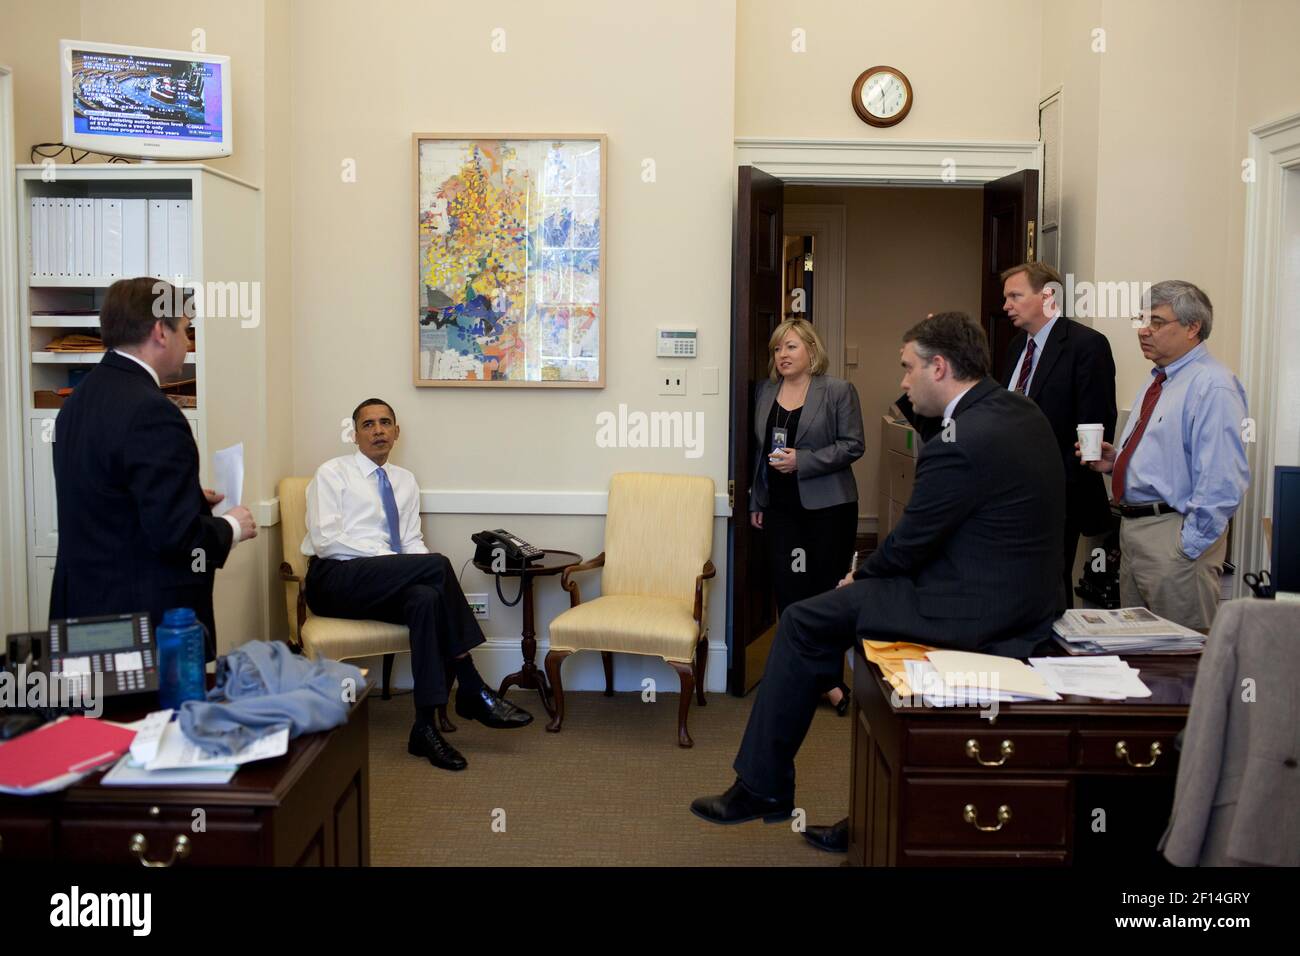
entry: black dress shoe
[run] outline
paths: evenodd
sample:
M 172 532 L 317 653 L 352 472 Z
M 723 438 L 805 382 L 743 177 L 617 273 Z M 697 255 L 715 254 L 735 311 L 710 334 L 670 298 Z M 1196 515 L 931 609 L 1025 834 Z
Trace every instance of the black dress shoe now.
M 455 748 L 448 743 L 434 726 L 425 722 L 417 721 L 412 728 L 408 742 L 408 752 L 413 755 L 427 757 L 434 766 L 444 769 L 455 771 L 464 770 L 467 766 L 467 761 Z
M 471 696 L 456 695 L 456 713 L 467 719 L 476 720 L 491 728 L 504 729 L 523 727 L 532 722 L 533 716 L 527 711 L 514 705 L 483 684 L 477 692 Z
M 821 850 L 840 853 L 847 852 L 849 843 L 848 817 L 830 826 L 808 826 L 803 835 L 806 840 L 815 847 Z
M 709 822 L 726 825 L 738 824 L 761 818 L 764 822 L 775 823 L 789 820 L 793 811 L 793 801 L 767 797 L 753 793 L 738 779 L 725 793 L 717 796 L 697 798 L 691 805 L 691 813 Z
M 842 696 L 839 702 L 832 705 L 836 711 L 838 716 L 842 717 L 846 715 L 849 709 L 851 701 L 851 689 L 841 682 L 836 685 L 840 691 Z

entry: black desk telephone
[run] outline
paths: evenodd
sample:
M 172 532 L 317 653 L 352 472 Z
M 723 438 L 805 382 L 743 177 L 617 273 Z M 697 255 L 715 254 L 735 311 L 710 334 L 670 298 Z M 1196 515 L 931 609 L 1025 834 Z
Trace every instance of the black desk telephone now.
M 98 675 L 103 675 L 103 695 L 112 696 L 157 691 L 159 678 L 151 622 L 148 612 L 50 621 L 47 631 L 9 635 L 6 644 L 5 667 L 15 674 L 19 665 L 24 665 L 26 670 L 58 675 L 73 691 L 80 691 Z
M 493 531 L 486 530 L 472 535 L 472 539 L 477 546 L 474 558 L 476 564 L 487 565 L 496 572 L 521 569 L 527 565 L 543 559 L 545 552 L 505 529 L 497 529 Z M 503 558 L 504 566 L 500 563 Z

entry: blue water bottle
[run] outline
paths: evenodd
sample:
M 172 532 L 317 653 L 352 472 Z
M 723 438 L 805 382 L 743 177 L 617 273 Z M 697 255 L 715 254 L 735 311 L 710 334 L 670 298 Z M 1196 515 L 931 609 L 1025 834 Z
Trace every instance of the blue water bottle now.
M 159 662 L 159 692 L 161 709 L 178 709 L 184 701 L 206 699 L 204 631 L 193 610 L 188 608 L 173 608 L 164 613 L 162 625 L 157 628 L 156 637 Z

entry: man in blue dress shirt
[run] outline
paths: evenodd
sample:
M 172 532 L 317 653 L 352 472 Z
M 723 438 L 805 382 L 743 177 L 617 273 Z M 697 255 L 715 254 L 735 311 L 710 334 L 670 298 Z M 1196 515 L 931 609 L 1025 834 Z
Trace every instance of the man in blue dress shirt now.
M 1102 461 L 1090 463 L 1092 469 L 1112 475 L 1112 509 L 1121 516 L 1121 603 L 1125 606 L 1145 605 L 1158 615 L 1198 630 L 1209 630 L 1217 607 L 1228 525 L 1251 480 L 1242 434 L 1247 416 L 1246 394 L 1235 375 L 1211 356 L 1205 344 L 1212 327 L 1212 306 L 1206 294 L 1190 282 L 1171 280 L 1154 284 L 1147 296 L 1137 337 L 1144 356 L 1155 364 L 1150 378 L 1138 391 L 1118 447 L 1103 442 Z

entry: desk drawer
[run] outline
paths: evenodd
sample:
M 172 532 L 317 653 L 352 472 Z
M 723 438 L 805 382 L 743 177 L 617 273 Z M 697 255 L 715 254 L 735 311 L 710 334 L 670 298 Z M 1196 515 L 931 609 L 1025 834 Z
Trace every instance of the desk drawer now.
M 905 782 L 901 811 L 904 816 L 903 841 L 909 848 L 924 845 L 947 847 L 1065 846 L 1069 827 L 1069 783 L 1064 780 L 925 780 L 911 779 Z M 1009 815 L 999 826 L 998 812 L 1005 806 Z M 968 806 L 974 809 L 974 822 L 966 820 Z M 1000 827 L 991 831 L 977 829 L 981 827 Z
M 973 721 L 972 726 L 964 729 L 945 729 L 913 728 L 908 731 L 905 761 L 908 766 L 984 770 L 990 772 L 1014 773 L 1018 769 L 1064 769 L 1070 766 L 1070 732 L 1066 730 L 1010 730 L 986 729 L 982 722 L 977 727 Z
M 31 860 L 47 860 L 53 855 L 54 845 L 53 823 L 46 817 L 26 817 L 14 815 L 0 820 L 0 865 Z
M 165 862 L 172 858 L 181 836 L 188 845 L 187 856 L 174 858 L 174 866 L 251 865 L 262 861 L 263 824 L 256 814 L 246 811 L 225 814 L 209 811 L 203 832 L 194 832 L 191 815 L 180 817 L 166 811 L 156 816 L 143 812 L 137 815 L 114 809 L 64 817 L 59 824 L 60 859 L 71 862 L 102 863 L 141 866 L 141 857 L 151 862 Z M 137 850 L 134 836 L 144 836 L 145 844 Z
M 1080 730 L 1078 736 L 1077 767 L 1093 770 L 1108 770 L 1155 775 L 1175 774 L 1177 765 L 1177 753 L 1173 745 L 1177 731 L 1118 729 L 1114 730 Z

